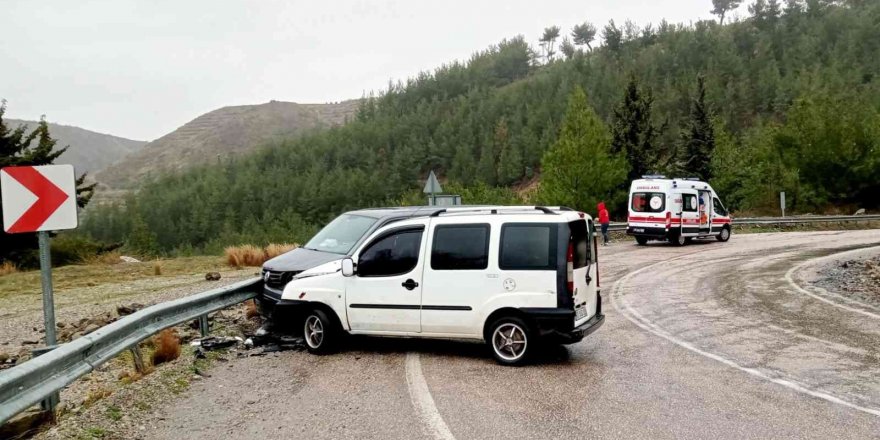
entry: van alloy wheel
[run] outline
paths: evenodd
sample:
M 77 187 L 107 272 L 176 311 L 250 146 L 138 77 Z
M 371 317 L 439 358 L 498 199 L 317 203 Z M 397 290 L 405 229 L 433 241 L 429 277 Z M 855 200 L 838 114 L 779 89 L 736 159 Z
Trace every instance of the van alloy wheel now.
M 729 240 L 730 236 L 730 229 L 728 228 L 723 228 L 720 233 L 717 237 L 718 241 L 725 242 Z
M 321 319 L 316 315 L 310 315 L 305 321 L 304 334 L 304 338 L 309 347 L 313 349 L 318 349 L 324 341 L 324 328 Z
M 492 340 L 492 346 L 498 356 L 509 362 L 516 362 L 521 359 L 526 352 L 528 344 L 527 338 L 525 330 L 515 323 L 508 322 L 497 327 L 493 333 Z

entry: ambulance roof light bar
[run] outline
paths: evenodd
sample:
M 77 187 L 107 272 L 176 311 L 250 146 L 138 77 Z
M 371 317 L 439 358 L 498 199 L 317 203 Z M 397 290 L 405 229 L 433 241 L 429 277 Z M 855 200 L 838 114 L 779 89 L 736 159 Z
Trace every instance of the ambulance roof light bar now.
M 661 174 L 658 174 L 654 175 L 643 175 L 642 178 L 645 179 L 664 179 L 667 177 L 666 176 Z

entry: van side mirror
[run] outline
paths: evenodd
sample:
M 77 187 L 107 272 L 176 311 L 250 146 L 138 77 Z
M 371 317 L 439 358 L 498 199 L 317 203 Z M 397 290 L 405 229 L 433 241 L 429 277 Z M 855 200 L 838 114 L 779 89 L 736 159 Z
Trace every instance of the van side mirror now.
M 350 258 L 346 258 L 341 261 L 341 269 L 343 277 L 349 277 L 354 276 L 355 272 L 354 261 Z

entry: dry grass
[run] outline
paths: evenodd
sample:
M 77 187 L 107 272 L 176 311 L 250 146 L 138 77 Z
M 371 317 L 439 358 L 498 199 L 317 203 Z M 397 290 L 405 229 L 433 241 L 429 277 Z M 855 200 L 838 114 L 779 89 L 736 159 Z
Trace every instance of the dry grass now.
M 82 264 L 93 265 L 113 265 L 117 264 L 122 263 L 121 254 L 119 251 L 113 251 L 89 256 L 82 260 Z
M 152 354 L 151 360 L 154 366 L 162 363 L 171 361 L 178 358 L 181 352 L 180 339 L 174 329 L 169 328 L 161 331 L 154 339 L 155 350 Z
M 157 259 L 153 263 L 153 275 L 158 276 L 162 275 L 162 270 L 163 266 L 161 261 Z
M 83 406 L 89 406 L 102 399 L 109 397 L 113 393 L 112 390 L 102 386 L 99 386 L 98 388 L 90 390 L 85 398 L 82 402 Z
M 268 260 L 298 247 L 298 244 L 292 244 L 285 243 L 281 244 L 270 244 L 263 249 L 253 245 L 232 246 L 225 248 L 224 252 L 227 264 L 232 267 L 240 268 L 243 267 L 258 267 Z
M 4 264 L 0 264 L 0 276 L 8 275 L 13 273 L 17 273 L 19 271 L 16 265 L 10 261 L 6 261 L 2 263 Z

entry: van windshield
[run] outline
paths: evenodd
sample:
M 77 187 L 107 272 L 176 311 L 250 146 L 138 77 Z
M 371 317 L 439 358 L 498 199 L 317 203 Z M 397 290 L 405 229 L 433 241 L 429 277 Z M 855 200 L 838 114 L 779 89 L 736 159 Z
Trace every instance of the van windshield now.
M 345 214 L 336 218 L 313 237 L 304 247 L 307 249 L 339 254 L 346 255 L 350 253 L 353 247 L 357 244 L 367 231 L 377 220 L 377 218 L 349 214 Z
M 665 193 L 649 192 L 637 192 L 632 194 L 631 209 L 635 212 L 663 212 L 665 209 Z

